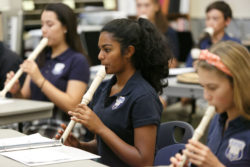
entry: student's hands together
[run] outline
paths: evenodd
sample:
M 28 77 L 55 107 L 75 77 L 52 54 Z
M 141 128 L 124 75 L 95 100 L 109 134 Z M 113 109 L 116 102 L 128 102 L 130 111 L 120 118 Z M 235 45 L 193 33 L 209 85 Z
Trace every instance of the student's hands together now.
M 39 69 L 37 64 L 36 64 L 34 60 L 25 60 L 20 66 L 24 72 L 26 72 L 31 78 L 34 83 L 37 83 L 35 84 L 39 87 L 41 87 L 43 83 L 45 78 L 44 78 Z
M 78 139 L 74 136 L 72 135 L 74 134 L 70 133 L 67 138 L 65 142 L 64 143 L 65 145 L 74 147 L 78 148 L 80 147 L 80 143 Z M 58 133 L 55 137 L 55 139 L 59 140 L 64 132 L 66 128 L 66 125 L 65 124 L 61 124 L 61 126 L 63 130 L 58 130 Z
M 183 150 L 183 154 L 184 154 L 188 157 L 188 161 L 197 166 L 202 167 L 215 167 L 213 166 L 220 167 L 224 167 L 224 166 L 211 151 L 207 146 L 199 142 L 200 141 L 189 140 L 188 145 L 187 143 L 186 148 L 187 149 Z M 176 156 L 171 158 L 170 161 L 175 165 L 173 166 L 177 166 L 177 165 L 181 160 L 182 159 L 180 154 L 176 154 Z M 186 165 L 187 167 L 187 162 Z
M 71 119 L 79 123 L 80 123 L 90 131 L 96 134 L 98 134 L 106 127 L 96 114 L 87 106 L 83 104 L 80 104 L 72 111 L 67 112 L 72 116 Z

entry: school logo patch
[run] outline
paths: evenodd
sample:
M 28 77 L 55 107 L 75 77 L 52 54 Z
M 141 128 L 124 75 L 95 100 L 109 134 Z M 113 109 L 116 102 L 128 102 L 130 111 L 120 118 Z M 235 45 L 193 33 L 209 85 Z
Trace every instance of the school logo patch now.
M 57 63 L 57 65 L 56 63 L 53 69 L 52 72 L 54 75 L 60 75 L 62 73 L 65 66 L 65 64 L 61 63 Z
M 242 159 L 243 155 L 243 151 L 245 147 L 245 145 L 246 145 L 244 141 L 232 138 L 229 141 L 228 146 L 225 152 L 226 157 L 231 161 L 234 161 Z
M 112 106 L 112 110 L 114 110 L 118 108 L 125 100 L 125 97 L 121 96 L 117 97 L 115 104 Z

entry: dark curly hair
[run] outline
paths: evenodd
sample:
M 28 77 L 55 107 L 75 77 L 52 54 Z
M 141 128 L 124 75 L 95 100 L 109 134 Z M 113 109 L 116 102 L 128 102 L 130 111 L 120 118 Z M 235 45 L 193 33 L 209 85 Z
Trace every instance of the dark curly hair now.
M 170 49 L 166 43 L 165 39 L 162 35 L 150 21 L 142 18 L 137 19 L 139 20 L 121 19 L 116 19 L 106 24 L 100 32 L 107 32 L 112 33 L 114 39 L 120 43 L 122 56 L 124 54 L 127 48 L 131 45 L 135 47 L 135 52 L 131 59 L 132 63 L 136 70 L 139 70 L 144 78 L 147 80 L 158 93 L 162 93 L 163 87 L 167 86 L 167 82 L 162 81 L 164 78 L 168 77 L 169 71 L 168 63 L 172 55 Z

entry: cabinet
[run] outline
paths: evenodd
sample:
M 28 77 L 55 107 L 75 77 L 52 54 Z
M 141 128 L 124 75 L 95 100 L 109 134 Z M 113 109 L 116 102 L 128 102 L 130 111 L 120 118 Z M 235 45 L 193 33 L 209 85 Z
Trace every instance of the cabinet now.
M 52 3 L 58 3 L 62 2 L 66 3 L 68 2 L 74 6 L 74 12 L 77 14 L 87 11 L 91 8 L 88 7 L 92 7 L 91 10 L 91 12 L 102 11 L 108 10 L 105 8 L 105 0 L 23 0 L 23 2 L 27 2 L 32 5 L 34 9 L 32 10 L 26 10 L 24 9 L 23 15 L 23 19 L 24 31 L 27 31 L 31 29 L 35 29 L 40 28 L 41 23 L 40 22 L 40 16 L 42 11 L 47 4 Z M 116 0 L 114 1 L 116 4 Z

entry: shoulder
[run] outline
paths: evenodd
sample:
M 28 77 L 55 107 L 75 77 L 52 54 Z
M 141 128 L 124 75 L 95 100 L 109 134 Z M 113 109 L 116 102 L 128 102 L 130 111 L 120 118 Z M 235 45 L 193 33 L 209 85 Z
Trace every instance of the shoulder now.
M 242 42 L 237 38 L 231 36 L 226 33 L 225 34 L 222 40 L 224 41 L 229 40 L 240 43 Z
M 6 62 L 4 63 L 12 64 L 21 63 L 22 61 L 21 57 L 16 54 L 16 53 L 12 51 L 8 48 L 5 46 L 4 45 L 2 42 L 0 45 L 0 56 L 1 62 Z
M 82 60 L 87 61 L 86 57 L 81 53 L 79 52 L 77 52 L 71 49 L 69 49 L 68 52 L 69 55 L 70 53 L 71 58 L 76 61 L 81 61 Z
M 166 33 L 169 34 L 177 34 L 177 30 L 176 32 L 172 27 L 168 27 Z
M 86 57 L 81 53 L 79 52 L 77 52 L 71 49 L 70 48 L 67 52 L 68 55 L 67 56 L 68 61 L 70 61 L 73 65 L 75 67 L 79 66 L 89 68 L 89 64 Z
M 133 89 L 132 93 L 136 95 L 145 95 L 147 94 L 155 96 L 157 95 L 157 93 L 153 87 L 151 86 L 149 82 L 145 80 L 139 72 L 136 72 L 134 75 L 129 81 L 128 85 L 133 88 Z
M 176 32 L 173 28 L 169 27 L 168 28 L 166 32 L 165 31 L 165 36 L 168 38 L 177 38 L 177 30 Z

